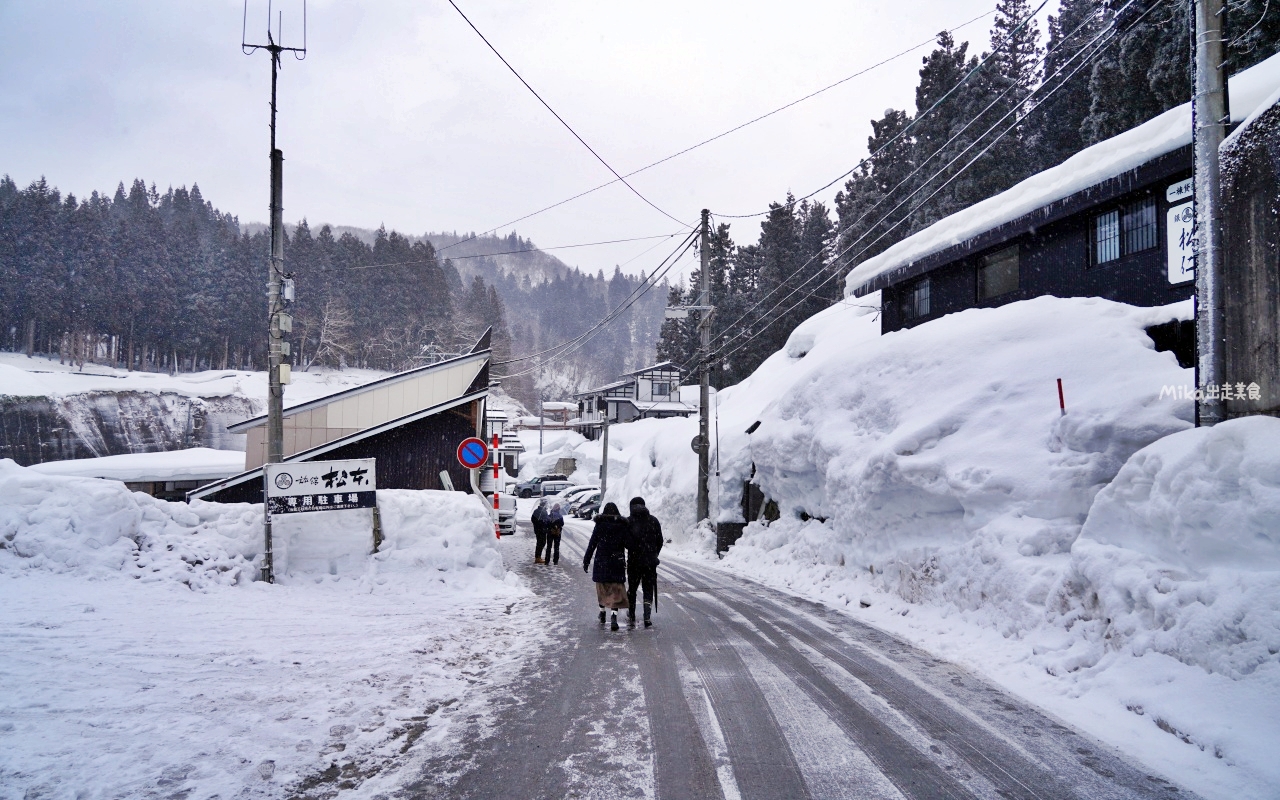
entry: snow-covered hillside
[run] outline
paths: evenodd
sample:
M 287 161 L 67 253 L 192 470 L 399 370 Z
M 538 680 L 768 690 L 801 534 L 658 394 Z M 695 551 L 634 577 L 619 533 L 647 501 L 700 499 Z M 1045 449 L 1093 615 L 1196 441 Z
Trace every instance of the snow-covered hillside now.
M 174 375 L 122 370 L 90 363 L 81 368 L 44 357 L 29 358 L 16 353 L 0 353 L 0 417 L 4 421 L 0 455 L 28 465 L 48 461 L 182 449 L 195 446 L 244 450 L 244 436 L 227 433 L 226 426 L 261 413 L 266 408 L 266 372 L 219 370 Z M 383 377 L 387 374 L 370 370 L 295 372 L 285 392 L 286 406 L 305 402 Z
M 484 701 L 477 690 L 516 666 L 541 630 L 529 590 L 505 570 L 486 510 L 469 494 L 439 492 L 379 491 L 385 542 L 373 556 L 369 511 L 341 511 L 277 521 L 275 543 L 277 586 L 258 581 L 263 546 L 261 506 L 164 502 L 101 479 L 50 476 L 0 460 L 0 677 L 0 797 L 149 796 L 159 788 L 168 796 L 292 796 L 307 779 L 314 790 L 357 772 L 366 787 L 375 787 L 450 743 L 451 713 L 476 713 Z
M 1280 741 L 1280 534 L 1280 420 L 1256 417 L 1199 430 L 1192 428 L 1191 371 L 1179 367 L 1172 353 L 1155 351 L 1145 327 L 1190 315 L 1189 302 L 1164 308 L 1135 308 L 1098 299 L 1039 299 L 951 315 L 913 329 L 881 336 L 875 296 L 839 304 L 806 321 L 750 379 L 721 391 L 712 432 L 719 445 L 712 499 L 719 521 L 741 521 L 742 482 L 753 477 L 781 514 L 774 523 L 752 522 L 721 563 L 725 568 L 804 594 L 884 627 L 977 669 L 1210 796 L 1268 797 L 1280 779 L 1273 755 Z M 609 500 L 644 495 L 679 548 L 711 558 L 711 534 L 692 529 L 696 459 L 689 445 L 698 425 L 691 419 L 643 421 L 611 428 Z M 593 477 L 600 461 L 600 444 L 566 435 L 529 469 L 546 468 L 559 456 L 576 455 L 582 477 Z M 1058 378 L 1063 380 L 1067 413 L 1059 412 Z

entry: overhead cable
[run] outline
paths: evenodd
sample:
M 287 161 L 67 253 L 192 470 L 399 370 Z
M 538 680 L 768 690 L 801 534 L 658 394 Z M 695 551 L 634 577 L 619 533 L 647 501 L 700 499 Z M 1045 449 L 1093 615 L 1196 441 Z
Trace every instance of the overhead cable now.
M 1002 139 L 1022 124 L 1023 119 L 1016 120 L 998 135 L 980 152 L 972 158 L 959 170 L 936 188 L 905 215 L 880 234 L 876 239 L 866 245 L 857 255 L 862 254 L 895 228 L 902 224 L 965 171 L 983 157 Z M 1065 79 L 1043 96 L 1043 100 L 1050 97 L 1094 58 L 1150 13 L 1154 6 L 1141 13 L 1124 31 L 1116 31 L 1112 28 L 1105 30 L 1084 46 L 1055 72 L 1054 78 L 1073 60 L 1091 47 L 1102 37 L 1107 37 L 1081 64 L 1077 65 Z M 723 360 L 740 351 L 750 340 L 781 319 L 811 297 L 824 285 L 840 274 L 839 272 L 832 272 L 804 297 L 789 307 L 781 314 L 766 323 L 739 345 L 726 352 L 725 348 L 741 337 L 742 332 L 725 342 L 710 357 L 715 360 Z M 875 227 L 888 218 L 900 204 L 874 224 L 868 232 L 852 242 L 834 257 L 838 258 L 844 255 L 863 240 Z M 816 273 L 808 279 L 761 316 L 761 320 L 788 299 L 799 291 L 821 273 Z M 925 184 L 942 174 L 956 160 L 954 160 L 934 174 Z M 983 137 L 979 137 L 965 152 L 972 148 Z M 1022 102 L 1026 102 L 1032 95 L 1028 95 Z M 1008 119 L 1007 113 L 1001 120 Z M 1037 109 L 1033 108 L 1029 113 L 1033 113 Z
M 463 19 L 500 60 L 551 114 L 603 165 L 636 196 L 652 208 L 682 226 L 687 224 L 659 207 L 642 194 L 619 173 L 561 117 L 523 77 L 479 30 L 462 11 L 453 0 L 448 0 Z
M 993 50 L 954 86 L 925 111 L 917 115 L 907 126 L 892 137 L 874 152 L 865 157 L 848 170 L 821 187 L 801 197 L 792 199 L 787 205 L 794 205 L 809 199 L 829 188 L 850 175 L 908 133 L 923 119 L 927 117 L 985 67 L 997 54 L 999 50 Z M 1011 35 L 1027 25 L 1047 4 L 1049 0 L 1043 0 L 1039 6 L 1010 31 Z M 772 209 L 748 214 L 716 214 L 720 217 L 730 219 L 742 219 L 768 215 Z
M 797 99 L 672 154 L 625 174 L 623 177 L 629 178 L 695 150 L 779 113 L 912 53 L 936 40 L 934 36 L 926 40 Z M 604 183 L 500 225 L 441 249 L 446 249 L 513 225 L 618 183 L 616 179 Z M 946 33 L 954 33 L 985 17 L 992 15 L 995 11 L 988 11 L 950 29 Z

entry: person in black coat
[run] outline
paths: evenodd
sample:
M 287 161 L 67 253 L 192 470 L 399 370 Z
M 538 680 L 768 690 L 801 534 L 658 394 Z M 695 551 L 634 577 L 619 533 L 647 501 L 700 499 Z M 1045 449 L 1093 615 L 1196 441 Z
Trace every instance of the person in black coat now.
M 611 630 L 618 631 L 617 610 L 627 606 L 626 577 L 626 551 L 629 534 L 628 522 L 620 516 L 617 506 L 611 502 L 605 505 L 602 513 L 596 518 L 595 526 L 584 556 L 584 572 L 591 571 L 596 587 L 600 623 L 604 624 L 606 617 L 606 609 L 612 611 Z M 594 555 L 594 569 L 591 563 Z
M 548 549 L 547 544 L 548 513 L 546 507 L 547 501 L 544 497 L 539 502 L 531 516 L 531 522 L 536 540 L 535 553 L 535 564 L 541 564 L 545 563 L 542 556 L 544 547 Z
M 630 502 L 630 515 L 628 519 L 627 562 L 628 586 L 628 625 L 634 627 L 637 594 L 639 589 L 643 591 L 643 621 L 646 628 L 651 626 L 651 608 L 657 605 L 656 569 L 659 564 L 659 554 L 663 544 L 663 536 L 659 521 L 648 510 L 642 497 L 635 497 Z

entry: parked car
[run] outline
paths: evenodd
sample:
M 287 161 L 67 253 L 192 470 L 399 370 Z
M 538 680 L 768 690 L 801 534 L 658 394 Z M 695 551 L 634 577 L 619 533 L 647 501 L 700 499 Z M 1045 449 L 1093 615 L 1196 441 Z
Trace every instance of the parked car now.
M 516 531 L 516 498 L 509 493 L 498 492 L 498 535 L 514 535 Z
M 599 487 L 595 485 L 576 485 L 568 488 L 551 498 L 551 502 L 559 502 L 563 510 L 570 510 L 572 505 L 579 502 L 593 494 L 599 491 Z
M 528 481 L 516 484 L 515 491 L 520 498 L 530 498 L 536 496 L 545 496 L 555 494 L 571 486 L 567 476 L 560 474 L 550 474 L 536 477 Z
M 568 509 L 569 513 L 574 513 L 585 504 L 598 501 L 600 496 L 600 492 L 597 488 L 596 490 L 579 495 L 569 504 Z
M 576 512 L 574 512 L 574 516 L 580 519 L 593 520 L 598 513 L 600 506 L 600 498 L 597 496 L 596 498 L 579 506 Z

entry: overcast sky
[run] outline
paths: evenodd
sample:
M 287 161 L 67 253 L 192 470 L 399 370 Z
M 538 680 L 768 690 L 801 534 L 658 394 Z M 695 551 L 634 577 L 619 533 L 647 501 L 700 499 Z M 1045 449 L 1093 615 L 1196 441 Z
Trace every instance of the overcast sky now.
M 312 0 L 308 5 L 308 57 L 303 63 L 286 57 L 280 76 L 278 142 L 285 155 L 285 219 L 421 232 L 488 230 L 613 178 L 529 93 L 444 0 L 380 0 L 376 4 Z M 139 177 L 161 188 L 198 183 L 206 199 L 245 222 L 267 220 L 269 56 L 240 54 L 242 2 L 77 2 L 0 0 L 0 169 L 23 187 L 42 175 L 63 191 L 83 196 Z M 454 0 L 498 49 L 599 154 L 625 174 L 814 91 L 994 8 L 996 0 L 848 0 L 825 2 L 621 2 L 570 0 L 530 3 Z M 693 224 L 704 206 L 719 214 L 752 214 L 792 193 L 806 195 L 852 167 L 865 152 L 870 120 L 891 107 L 910 109 L 923 48 L 788 110 L 630 179 L 637 190 L 675 218 Z M 516 230 L 542 247 L 673 233 L 676 224 L 618 184 L 499 231 Z M 650 270 L 667 252 L 661 247 L 637 258 L 654 241 L 557 251 L 567 263 L 589 270 Z M 284 17 L 284 44 L 301 45 L 302 0 L 274 0 Z M 250 0 L 248 40 L 265 39 L 267 0 Z M 956 34 L 978 52 L 989 44 L 990 15 Z M 759 220 L 733 221 L 735 241 L 755 241 Z M 838 185 L 818 196 L 829 205 Z

